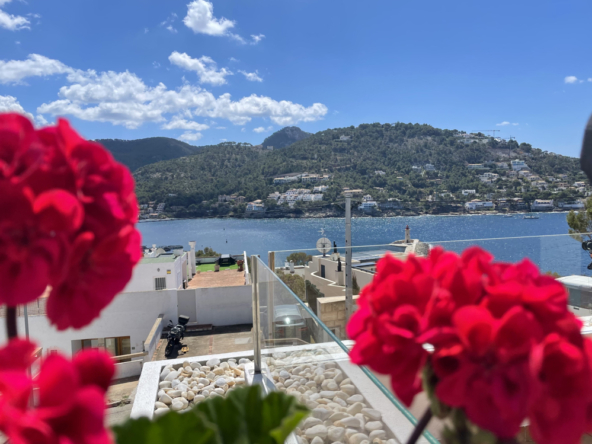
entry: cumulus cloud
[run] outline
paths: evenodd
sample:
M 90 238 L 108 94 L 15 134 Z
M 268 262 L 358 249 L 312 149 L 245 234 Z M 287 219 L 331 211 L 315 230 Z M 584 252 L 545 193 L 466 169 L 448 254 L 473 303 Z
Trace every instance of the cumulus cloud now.
M 520 124 L 518 123 L 512 123 L 508 121 L 504 121 L 495 125 L 498 126 L 507 126 L 511 125 L 513 126 L 517 126 Z
M 233 102 L 230 94 L 226 93 L 216 97 L 212 93 L 197 86 L 186 84 L 175 90 L 170 90 L 162 83 L 150 88 L 136 75 L 127 71 L 123 72 L 103 72 L 72 70 L 66 77 L 70 84 L 59 89 L 58 100 L 40 105 L 36 111 L 41 114 L 58 115 L 70 115 L 86 121 L 110 122 L 115 125 L 122 125 L 128 128 L 136 128 L 147 122 L 167 122 L 166 115 L 183 113 L 184 116 L 205 117 L 216 119 L 225 119 L 237 125 L 243 125 L 255 118 L 268 118 L 274 123 L 280 125 L 291 125 L 301 122 L 320 120 L 327 112 L 327 107 L 321 103 L 315 103 L 308 107 L 289 101 L 278 101 L 269 97 L 252 95 Z M 181 125 L 180 119 L 172 118 L 170 125 Z
M 38 114 L 36 117 L 32 114 L 26 111 L 15 97 L 11 96 L 4 96 L 0 95 L 0 113 L 5 112 L 16 112 L 21 114 L 27 117 L 35 123 L 35 126 L 45 126 L 49 123 L 43 115 Z
M 0 84 L 20 83 L 24 79 L 28 77 L 45 76 L 74 72 L 74 70 L 61 62 L 38 54 L 30 54 L 26 60 L 16 60 L 4 61 L 0 60 Z
M 578 78 L 575 76 L 567 76 L 564 78 L 564 82 L 567 84 L 571 84 L 578 83 Z
M 181 53 L 174 51 L 169 57 L 169 61 L 173 64 L 187 70 L 196 72 L 199 78 L 200 83 L 206 83 L 218 86 L 227 83 L 225 76 L 233 75 L 233 73 L 225 68 L 218 70 L 216 62 L 208 56 L 203 56 L 198 59 L 190 57 L 187 53 Z
M 179 138 L 180 140 L 189 141 L 196 141 L 202 138 L 202 134 L 197 132 L 193 132 L 193 133 L 188 131 L 188 132 L 183 133 Z
M 196 33 L 201 33 L 214 36 L 221 36 L 230 35 L 230 30 L 235 26 L 235 22 L 222 17 L 219 19 L 214 17 L 213 8 L 213 4 L 205 0 L 195 0 L 187 5 L 188 11 L 186 16 L 183 20 L 185 25 Z
M 258 43 L 265 37 L 263 34 L 251 35 L 251 41 L 247 42 L 244 38 L 230 31 L 236 26 L 236 21 L 230 20 L 223 17 L 217 19 L 214 15 L 214 11 L 213 4 L 206 0 L 194 0 L 187 5 L 188 9 L 187 14 L 183 21 L 185 25 L 196 33 L 200 33 L 213 36 L 225 36 L 233 39 L 243 44 L 249 43 L 254 45 Z
M 14 96 L 4 96 L 0 95 L 0 112 L 16 112 L 24 115 L 33 120 L 34 116 L 30 113 L 26 112 L 25 110 Z
M 239 72 L 244 75 L 247 80 L 252 81 L 262 82 L 263 80 L 258 74 L 258 73 L 257 69 L 255 72 L 251 73 L 241 70 Z
M 30 29 L 30 21 L 26 18 L 21 16 L 9 14 L 2 9 L 0 9 L 0 28 L 3 28 L 11 31 L 15 31 L 25 29 Z M 0 0 L 0 8 L 7 4 L 11 2 L 11 0 Z
M 273 126 L 269 126 L 268 128 L 260 127 L 254 128 L 253 131 L 257 133 L 270 132 L 273 128 Z
M 209 129 L 209 125 L 199 123 L 194 121 L 190 121 L 186 120 L 179 116 L 174 116 L 171 120 L 162 126 L 162 129 L 168 129 L 166 130 L 177 129 L 190 130 L 197 131 L 201 131 Z

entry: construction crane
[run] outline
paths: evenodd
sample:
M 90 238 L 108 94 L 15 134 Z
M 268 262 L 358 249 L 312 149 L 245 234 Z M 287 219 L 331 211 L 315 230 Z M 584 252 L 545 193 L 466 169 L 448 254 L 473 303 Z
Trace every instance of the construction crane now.
M 492 132 L 493 134 L 492 138 L 493 136 L 495 139 L 495 132 L 499 132 L 502 130 L 475 130 L 471 132 Z

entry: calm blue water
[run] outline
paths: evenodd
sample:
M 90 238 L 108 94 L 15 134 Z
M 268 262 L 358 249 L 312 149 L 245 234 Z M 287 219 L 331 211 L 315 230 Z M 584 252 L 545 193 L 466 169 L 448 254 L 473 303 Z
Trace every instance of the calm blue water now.
M 478 216 L 430 216 L 383 218 L 353 218 L 352 223 L 352 246 L 386 244 L 404 237 L 405 226 L 409 224 L 412 237 L 433 244 L 441 244 L 446 248 L 459 252 L 471 245 L 478 244 L 489 250 L 500 260 L 515 261 L 527 256 L 540 266 L 543 271 L 556 271 L 562 275 L 583 273 L 590 260 L 579 244 L 568 236 L 558 236 L 472 242 L 445 242 L 449 241 L 531 236 L 565 235 L 567 231 L 566 214 L 560 213 L 540 214 L 539 220 L 524 220 L 521 215 L 508 218 L 496 215 Z M 249 254 L 260 254 L 265 261 L 268 251 L 314 249 L 322 227 L 327 237 L 343 248 L 345 236 L 345 221 L 341 218 L 324 219 L 267 219 L 249 220 L 227 219 L 199 219 L 140 223 L 139 228 L 142 233 L 144 245 L 165 245 L 178 244 L 186 246 L 188 241 L 196 240 L 198 250 L 208 246 L 221 253 L 239 254 L 245 251 Z M 279 261 L 283 254 L 278 254 Z

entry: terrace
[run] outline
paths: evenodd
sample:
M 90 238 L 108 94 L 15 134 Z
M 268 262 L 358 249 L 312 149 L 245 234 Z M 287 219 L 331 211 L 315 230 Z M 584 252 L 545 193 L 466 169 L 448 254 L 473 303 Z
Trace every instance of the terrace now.
M 345 400 L 344 409 L 352 411 L 351 416 L 361 422 L 378 421 L 380 427 L 373 436 L 383 443 L 404 443 L 429 402 L 424 395 L 418 395 L 409 410 L 392 393 L 387 377 L 349 363 L 348 354 L 354 343 L 345 336 L 346 302 L 347 292 L 338 262 L 344 259 L 346 248 L 340 248 L 330 256 L 323 256 L 314 251 L 298 250 L 314 257 L 300 270 L 285 270 L 286 258 L 295 251 L 270 252 L 266 262 L 256 256 L 250 256 L 247 274 L 251 284 L 253 326 L 238 332 L 205 333 L 184 339 L 187 353 L 166 361 L 158 351 L 153 362 L 145 363 L 131 417 L 155 416 L 155 403 L 159 398 L 161 374 L 188 366 L 197 369 L 209 362 L 217 372 L 231 365 L 241 382 L 254 383 L 263 379 L 268 389 L 287 391 L 311 408 L 336 409 Z M 527 256 L 544 271 L 559 275 L 570 292 L 570 308 L 584 320 L 583 334 L 592 336 L 592 278 L 584 277 L 590 258 L 569 235 L 510 238 L 431 242 L 395 243 L 352 248 L 352 273 L 361 288 L 371 280 L 374 272 L 372 267 L 379 258 L 388 253 L 404 260 L 409 253 L 426 254 L 429 248 L 439 245 L 448 250 L 460 252 L 471 246 L 478 245 L 492 252 L 497 259 L 515 262 Z M 443 424 L 433 419 L 419 443 L 437 443 L 441 438 Z M 309 442 L 318 432 L 310 422 L 295 430 L 294 441 L 299 443 Z M 312 391 L 294 389 L 287 381 L 303 380 Z M 529 442 L 528 423 L 523 423 L 518 442 Z M 318 382 L 306 374 L 322 368 L 325 382 Z M 304 285 L 304 295 L 297 285 L 298 279 L 315 283 L 315 291 Z M 331 400 L 313 396 L 316 387 L 317 392 L 332 393 Z M 363 428 L 356 430 L 363 435 L 352 440 L 371 438 Z M 345 392 L 347 398 L 340 401 L 334 398 L 338 392 Z M 285 275 L 299 276 L 291 279 L 283 279 Z M 320 276 L 321 265 L 324 269 L 325 277 Z M 357 296 L 353 295 L 354 310 Z

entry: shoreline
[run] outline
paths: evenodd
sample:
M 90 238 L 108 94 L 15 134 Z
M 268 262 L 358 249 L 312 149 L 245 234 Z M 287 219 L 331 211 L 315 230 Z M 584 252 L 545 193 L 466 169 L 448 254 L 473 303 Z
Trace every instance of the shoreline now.
M 482 212 L 460 213 L 426 214 L 428 213 L 401 215 L 382 215 L 378 216 L 366 215 L 352 216 L 352 219 L 362 219 L 366 218 L 379 219 L 404 218 L 413 217 L 450 217 L 473 216 L 503 216 L 507 215 L 516 216 L 521 216 L 529 214 L 566 214 L 570 211 L 544 211 L 531 213 L 525 211 L 523 212 Z M 175 218 L 151 219 L 141 219 L 137 223 L 145 223 L 171 221 L 188 220 L 215 219 L 271 220 L 274 219 L 322 219 L 327 218 L 344 219 L 344 215 L 329 215 L 315 216 L 308 214 L 297 216 L 281 216 L 267 217 L 263 216 L 257 217 L 233 216 L 219 216 L 197 217 Z

